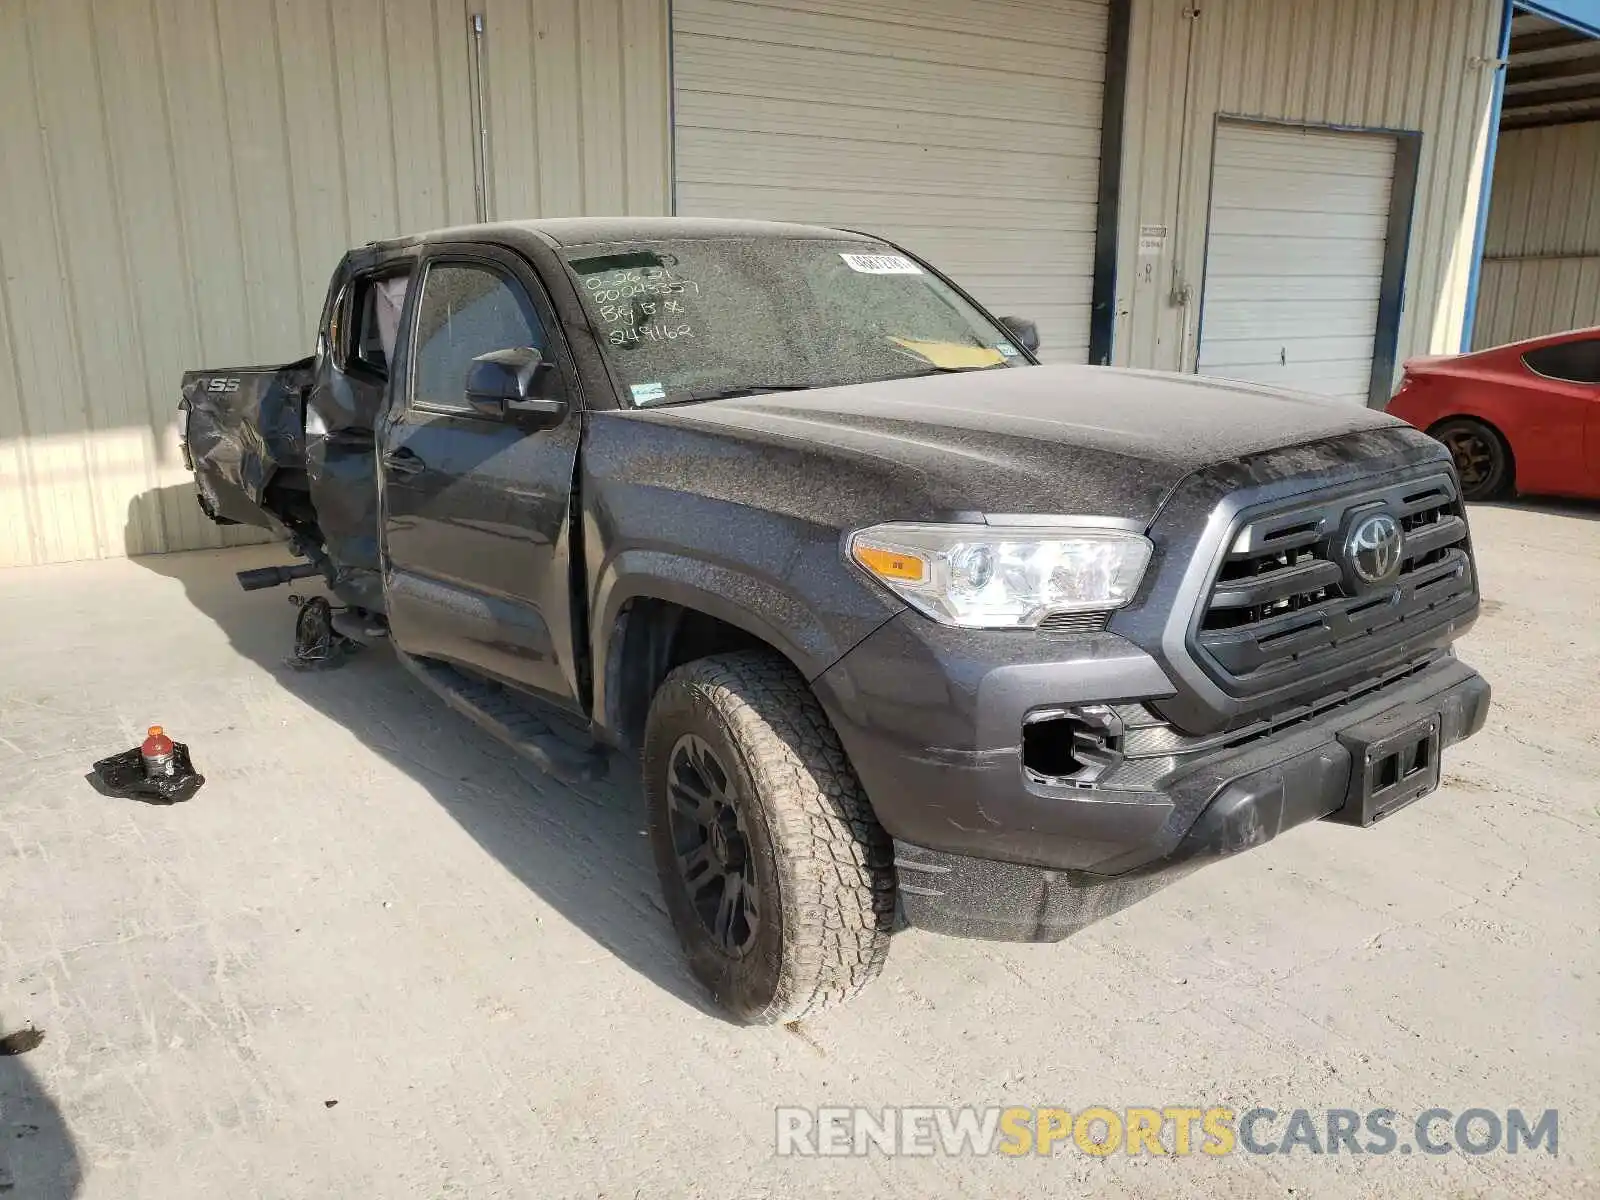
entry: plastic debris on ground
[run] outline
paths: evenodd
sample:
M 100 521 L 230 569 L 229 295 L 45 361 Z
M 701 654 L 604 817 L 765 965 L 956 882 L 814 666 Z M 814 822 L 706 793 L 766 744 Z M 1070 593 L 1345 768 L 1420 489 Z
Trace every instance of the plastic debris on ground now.
M 190 800 L 205 782 L 204 777 L 195 771 L 187 745 L 169 739 L 160 726 L 152 726 L 146 739 L 141 745 L 97 761 L 93 765 L 89 779 L 102 794 L 114 797 L 135 799 L 154 804 L 174 804 Z

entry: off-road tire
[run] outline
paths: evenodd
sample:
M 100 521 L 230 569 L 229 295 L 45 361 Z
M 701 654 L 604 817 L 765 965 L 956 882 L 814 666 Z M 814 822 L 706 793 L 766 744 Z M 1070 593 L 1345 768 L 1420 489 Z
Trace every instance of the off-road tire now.
M 744 1024 L 791 1022 L 847 1001 L 878 975 L 886 958 L 895 909 L 892 849 L 822 708 L 798 671 L 774 653 L 753 651 L 719 655 L 682 665 L 670 673 L 652 700 L 644 741 L 643 766 L 650 835 L 666 906 L 694 974 L 725 1013 Z M 709 747 L 724 765 L 753 871 L 758 918 L 741 957 L 724 948 L 699 914 L 682 870 L 669 808 L 672 756 L 688 736 Z
M 1450 449 L 1462 482 L 1463 497 L 1470 501 L 1488 501 L 1501 498 L 1511 493 L 1514 486 L 1514 464 L 1509 446 L 1502 434 L 1488 423 L 1470 417 L 1455 417 L 1439 422 L 1427 432 Z M 1469 454 L 1472 459 L 1470 466 L 1462 461 L 1462 454 Z

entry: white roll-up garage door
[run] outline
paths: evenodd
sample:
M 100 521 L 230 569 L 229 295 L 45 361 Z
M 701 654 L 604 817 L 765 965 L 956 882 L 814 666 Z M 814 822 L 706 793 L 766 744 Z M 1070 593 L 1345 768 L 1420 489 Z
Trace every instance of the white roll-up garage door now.
M 1369 395 L 1395 156 L 1395 140 L 1387 135 L 1224 122 L 1217 129 L 1198 359 L 1199 373 L 1313 392 L 1365 404 Z
M 938 265 L 994 311 L 1035 318 L 1049 359 L 1083 362 L 1087 357 L 1106 25 L 1104 0 L 786 0 L 675 0 L 673 8 L 677 210 L 681 215 L 728 216 L 813 222 L 873 231 L 899 242 Z

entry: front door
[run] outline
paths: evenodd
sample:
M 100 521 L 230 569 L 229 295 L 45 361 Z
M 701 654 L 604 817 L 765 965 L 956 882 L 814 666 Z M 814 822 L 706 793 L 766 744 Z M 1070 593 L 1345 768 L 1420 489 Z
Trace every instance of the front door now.
M 395 642 L 409 653 L 461 663 L 566 704 L 577 704 L 569 586 L 568 514 L 579 435 L 577 404 L 557 428 L 525 429 L 514 412 L 498 418 L 475 411 L 465 397 L 465 379 L 474 358 L 493 351 L 530 346 L 558 363 L 562 358 L 547 305 L 527 264 L 503 252 L 474 248 L 470 254 L 437 254 L 426 262 L 408 309 L 412 337 L 408 378 L 397 382 L 394 413 L 383 435 L 380 459 L 387 606 Z

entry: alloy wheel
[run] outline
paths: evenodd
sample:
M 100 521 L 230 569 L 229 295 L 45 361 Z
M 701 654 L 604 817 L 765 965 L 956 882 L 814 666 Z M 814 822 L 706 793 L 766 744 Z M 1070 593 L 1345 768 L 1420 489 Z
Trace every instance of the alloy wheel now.
M 1464 488 L 1470 492 L 1487 485 L 1495 472 L 1498 448 L 1491 443 L 1487 434 L 1469 428 L 1455 428 L 1444 432 L 1440 439 L 1450 452 Z
M 669 759 L 667 784 L 670 831 L 679 874 L 692 906 L 713 942 L 732 957 L 742 957 L 753 948 L 760 926 L 755 866 L 744 815 L 745 803 L 724 763 L 704 738 L 686 733 L 675 743 Z

